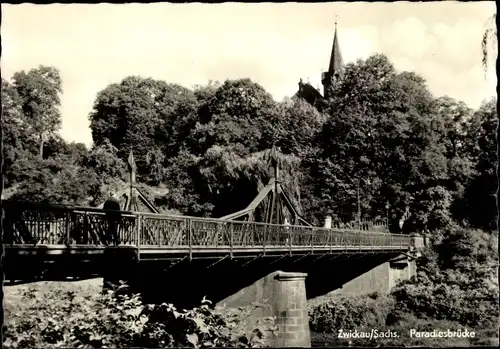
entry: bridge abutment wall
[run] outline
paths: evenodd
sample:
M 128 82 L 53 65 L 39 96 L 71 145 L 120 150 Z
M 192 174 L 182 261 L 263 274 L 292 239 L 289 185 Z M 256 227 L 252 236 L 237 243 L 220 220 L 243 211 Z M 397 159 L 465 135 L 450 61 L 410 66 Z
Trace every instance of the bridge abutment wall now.
M 276 271 L 260 279 L 249 286 L 244 288 L 235 294 L 219 302 L 218 305 L 225 306 L 231 308 L 247 307 L 252 304 L 256 305 L 252 312 L 247 325 L 249 329 L 256 325 L 258 321 L 262 321 L 267 317 L 271 317 L 275 318 L 274 323 L 277 327 L 276 333 L 269 335 L 266 339 L 268 343 L 271 347 L 311 347 L 311 342 L 308 317 L 307 299 L 305 283 L 306 273 L 299 273 Z
M 397 283 L 402 280 L 407 280 L 416 275 L 416 259 L 402 253 L 402 255 L 376 266 L 372 269 L 358 276 L 347 282 L 340 288 L 332 292 L 333 294 L 350 295 L 362 295 L 376 292 L 382 294 L 388 294 Z

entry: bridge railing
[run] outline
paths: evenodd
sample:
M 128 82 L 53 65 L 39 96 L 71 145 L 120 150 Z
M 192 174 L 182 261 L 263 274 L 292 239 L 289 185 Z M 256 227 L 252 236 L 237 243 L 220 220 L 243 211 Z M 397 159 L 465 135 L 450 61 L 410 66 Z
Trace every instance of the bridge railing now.
M 218 219 L 106 210 L 82 207 L 4 202 L 5 217 L 4 222 L 4 244 L 50 245 L 85 245 L 98 246 L 119 244 L 124 245 L 170 247 L 189 247 L 193 246 L 218 247 L 241 247 L 264 246 L 271 248 L 275 247 L 324 246 L 360 246 L 404 248 L 410 246 L 411 236 L 361 230 L 338 228 L 331 229 L 305 226 L 290 226 L 240 221 L 223 221 Z
M 4 243 L 8 244 L 51 245 L 92 245 L 96 246 L 109 244 L 108 232 L 110 227 L 109 212 L 103 210 L 66 206 L 39 204 L 13 203 L 3 203 L 4 215 Z M 120 242 L 126 244 L 137 244 L 136 234 L 134 234 L 137 216 L 131 213 L 123 212 L 115 223 Z
M 181 216 L 162 216 L 150 214 L 139 214 L 141 218 L 141 245 L 158 246 L 231 246 L 235 247 L 264 246 L 327 246 L 331 245 L 336 246 L 391 246 L 400 247 L 409 245 L 410 237 L 403 235 L 396 235 L 386 233 L 335 228 L 331 229 L 305 226 L 289 226 L 268 224 L 256 222 L 236 221 L 223 221 L 215 219 Z
M 365 231 L 380 232 L 387 232 L 388 223 L 386 219 L 378 219 L 374 220 L 367 220 L 344 222 L 332 222 L 331 228 L 336 229 L 348 229 Z

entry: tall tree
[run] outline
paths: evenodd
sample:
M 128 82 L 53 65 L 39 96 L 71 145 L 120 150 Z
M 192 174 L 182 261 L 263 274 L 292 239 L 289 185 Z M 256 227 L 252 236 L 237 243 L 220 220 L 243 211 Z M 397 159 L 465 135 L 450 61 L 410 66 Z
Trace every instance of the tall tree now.
M 292 154 L 301 158 L 307 157 L 312 151 L 314 139 L 321 130 L 323 125 L 327 118 L 327 116 L 321 113 L 304 100 L 300 99 L 293 103 L 282 102 L 278 105 L 277 112 L 272 115 L 273 119 L 269 126 L 265 131 L 267 139 L 274 139 L 276 143 L 284 154 Z
M 25 154 L 27 155 L 15 163 L 15 169 L 20 173 L 19 184 L 10 199 L 22 201 L 86 205 L 89 205 L 89 195 L 91 188 L 101 181 L 94 170 L 79 166 L 77 163 L 70 161 L 69 157 L 59 154 L 55 156 L 43 159 L 39 155 Z
M 146 162 L 150 172 L 149 173 L 148 182 L 155 185 L 159 185 L 163 181 L 165 170 L 164 165 L 165 157 L 162 151 L 158 148 L 154 148 L 149 151 L 146 155 Z
M 463 102 L 446 96 L 435 99 L 432 105 L 433 111 L 432 126 L 432 130 L 437 136 L 437 143 L 441 144 L 444 148 L 444 153 L 447 163 L 447 179 L 442 181 L 441 185 L 448 190 L 451 203 L 449 207 L 453 214 L 455 219 L 459 221 L 463 221 L 463 205 L 460 204 L 465 188 L 471 180 L 474 171 L 472 159 L 468 151 L 467 138 L 467 124 L 471 118 L 473 111 Z
M 39 66 L 38 68 L 32 69 L 26 73 L 25 71 L 15 73 L 13 77 L 13 83 L 19 96 L 22 109 L 29 131 L 37 140 L 39 148 L 38 155 L 43 158 L 43 149 L 44 145 L 50 138 L 54 136 L 61 126 L 61 115 L 59 110 L 60 102 L 60 95 L 62 92 L 62 83 L 59 71 L 55 67 Z
M 451 159 L 455 157 L 461 157 L 466 155 L 467 151 L 465 142 L 467 123 L 471 118 L 474 111 L 462 101 L 458 101 L 452 98 L 446 96 L 435 99 L 432 106 L 436 123 L 435 128 L 438 132 L 442 132 L 441 137 L 446 149 L 446 156 Z
M 271 168 L 266 160 L 266 151 L 256 152 L 242 157 L 230 146 L 223 147 L 219 146 L 213 146 L 201 157 L 197 158 L 184 155 L 183 162 L 183 170 L 174 174 L 175 183 L 170 175 L 168 181 L 172 189 L 165 199 L 176 206 L 172 207 L 185 212 L 185 213 L 217 217 L 232 213 L 244 208 L 249 204 L 268 181 L 272 174 Z M 301 162 L 296 157 L 289 155 L 282 155 L 282 169 L 280 177 L 284 186 L 288 189 L 295 203 L 299 203 L 300 195 L 298 188 L 298 166 Z M 196 200 L 198 205 L 185 206 L 189 199 Z M 180 190 L 184 190 L 185 195 L 179 198 Z
M 414 229 L 422 230 L 438 224 L 446 224 L 446 219 L 440 216 L 449 209 L 448 189 L 442 187 L 447 177 L 447 165 L 445 148 L 440 143 L 433 112 L 433 98 L 427 87 L 424 79 L 414 73 L 406 72 L 398 73 L 384 55 L 375 55 L 365 60 L 346 66 L 344 79 L 336 88 L 330 101 L 329 110 L 330 116 L 318 137 L 318 166 L 309 165 L 314 188 L 321 204 L 316 212 L 324 211 L 341 220 L 355 219 L 358 214 L 358 201 L 362 216 L 373 218 L 386 216 L 388 201 L 396 223 L 408 206 L 412 212 Z
M 218 88 L 213 96 L 205 105 L 201 107 L 198 122 L 186 140 L 187 149 L 195 155 L 202 155 L 213 146 L 222 146 L 233 145 L 237 146 L 239 154 L 243 155 L 268 148 L 272 140 L 263 137 L 263 131 L 268 128 L 273 114 L 276 113 L 276 104 L 270 95 L 259 85 L 247 79 L 233 80 L 228 80 Z
M 162 146 L 162 150 L 166 150 L 165 143 L 171 144 L 172 124 L 188 112 L 191 105 L 196 103 L 196 99 L 191 91 L 180 86 L 155 79 L 132 76 L 126 78 L 117 84 L 112 84 L 99 92 L 90 115 L 91 127 L 93 139 L 96 145 L 100 145 L 107 140 L 118 149 L 118 155 L 124 160 L 132 148 L 137 162 L 139 176 L 148 176 L 149 172 L 146 161 L 146 157 L 149 151 L 156 146 Z
M 361 193 L 359 209 L 370 216 L 369 210 L 371 198 L 379 189 L 379 182 L 374 161 L 377 154 L 376 136 L 377 132 L 376 126 L 380 115 L 384 115 L 392 98 L 387 87 L 388 82 L 395 76 L 395 69 L 385 56 L 377 55 L 365 60 L 346 66 L 344 78 L 333 92 L 327 109 L 330 115 L 317 139 L 318 149 L 318 160 L 310 159 L 306 165 L 309 170 L 315 194 L 319 200 L 316 212 L 321 216 L 328 214 L 332 215 L 335 219 L 343 221 L 356 219 L 358 210 L 358 193 Z
M 90 168 L 100 177 L 104 180 L 107 178 L 112 177 L 126 179 L 127 168 L 125 162 L 118 157 L 118 149 L 112 145 L 108 140 L 99 145 L 94 145 L 87 155 L 85 157 L 83 161 L 83 166 Z
M 24 128 L 24 121 L 19 96 L 15 88 L 7 81 L 2 78 L 2 139 L 3 147 L 2 149 L 3 165 L 6 187 L 11 186 L 15 180 L 16 174 L 12 171 L 12 167 L 16 160 L 18 160 L 23 150 L 23 135 L 25 135 Z
M 494 230 L 496 226 L 495 218 L 497 214 L 496 205 L 496 198 L 498 183 L 496 172 L 497 164 L 498 160 L 497 155 L 497 146 L 496 131 L 498 127 L 497 100 L 494 98 L 484 103 L 474 114 L 468 126 L 467 135 L 467 141 L 469 152 L 474 164 L 475 174 L 465 190 L 464 201 L 464 210 L 468 220 L 472 225 L 483 229 Z
M 82 168 L 85 170 L 91 172 L 100 180 L 92 182 L 88 189 L 89 196 L 91 197 L 91 204 L 96 205 L 102 202 L 109 193 L 109 191 L 114 191 L 120 188 L 124 181 L 128 179 L 126 175 L 127 169 L 125 162 L 118 157 L 118 149 L 111 144 L 107 139 L 101 145 L 94 145 L 90 151 L 84 157 L 82 161 Z

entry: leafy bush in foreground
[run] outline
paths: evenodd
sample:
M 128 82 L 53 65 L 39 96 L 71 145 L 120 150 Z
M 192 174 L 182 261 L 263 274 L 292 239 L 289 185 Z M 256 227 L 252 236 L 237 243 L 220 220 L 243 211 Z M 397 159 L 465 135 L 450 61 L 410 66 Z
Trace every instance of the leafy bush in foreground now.
M 392 293 L 397 302 L 396 309 L 400 311 L 410 313 L 420 318 L 455 321 L 462 325 L 485 328 L 498 326 L 499 307 L 498 302 L 499 296 L 498 279 L 496 274 L 498 259 L 497 242 L 495 236 L 480 231 L 454 227 L 437 235 L 429 249 L 423 253 L 423 257 L 419 261 L 417 277 L 412 280 L 403 282 L 396 287 Z
M 334 347 L 339 346 L 389 346 L 393 347 L 416 346 L 442 347 L 480 345 L 491 346 L 498 345 L 498 338 L 497 327 L 491 326 L 471 328 L 470 326 L 465 326 L 459 322 L 441 319 L 421 318 L 405 311 L 395 310 L 397 304 L 393 296 L 380 296 L 375 299 L 368 296 L 347 297 L 337 296 L 332 296 L 325 301 L 310 307 L 310 326 L 312 333 L 312 346 Z M 445 331 L 466 330 L 475 332 L 475 338 L 424 338 L 410 337 L 410 329 L 414 329 L 419 332 Z M 345 332 L 356 331 L 370 333 L 372 329 L 378 330 L 379 338 L 339 338 L 339 329 Z M 398 337 L 381 337 L 389 332 L 396 333 Z
M 162 348 L 173 347 L 265 347 L 264 339 L 272 329 L 271 319 L 266 319 L 265 323 L 258 322 L 253 331 L 248 331 L 248 326 L 242 320 L 252 309 L 225 310 L 211 307 L 208 300 L 203 300 L 200 307 L 189 310 L 178 311 L 172 304 L 150 305 L 143 305 L 139 297 L 119 294 L 114 291 L 84 296 L 78 296 L 72 291 L 52 290 L 46 291 L 41 299 L 34 288 L 30 288 L 20 293 L 22 304 L 15 312 L 10 312 L 4 326 L 3 348 L 68 347 L 87 348 L 146 347 Z
M 309 311 L 310 325 L 311 331 L 322 333 L 336 333 L 340 329 L 346 330 L 380 328 L 385 325 L 386 318 L 390 311 L 394 306 L 394 300 L 390 297 L 379 296 L 375 294 L 370 297 L 366 296 L 349 297 L 341 296 L 328 298 L 326 301 L 316 306 L 311 306 Z

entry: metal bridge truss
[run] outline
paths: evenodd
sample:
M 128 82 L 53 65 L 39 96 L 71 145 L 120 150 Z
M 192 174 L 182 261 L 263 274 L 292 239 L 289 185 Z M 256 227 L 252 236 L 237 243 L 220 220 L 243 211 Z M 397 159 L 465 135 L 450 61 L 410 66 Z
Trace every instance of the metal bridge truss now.
M 297 225 L 312 226 L 298 212 L 279 181 L 274 178 L 271 178 L 270 182 L 266 185 L 249 205 L 244 209 L 220 218 L 222 220 L 235 220 L 243 218 L 249 221 L 253 221 L 256 208 L 269 196 L 265 210 L 264 218 L 266 223 L 270 223 L 283 224 L 285 220 L 283 213 L 283 208 L 286 207 L 291 215 L 293 225 Z

